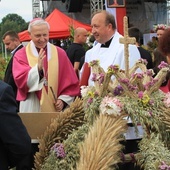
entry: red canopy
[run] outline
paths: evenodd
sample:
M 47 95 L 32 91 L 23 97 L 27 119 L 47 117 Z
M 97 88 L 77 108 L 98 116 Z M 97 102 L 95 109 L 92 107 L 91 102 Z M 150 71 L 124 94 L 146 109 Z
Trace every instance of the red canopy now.
M 69 27 L 72 26 L 73 28 L 82 27 L 88 30 L 89 31 L 91 31 L 91 26 L 87 24 L 82 23 L 73 19 L 69 17 L 63 13 L 56 9 L 45 19 L 49 24 L 50 26 L 49 38 L 52 39 L 56 38 L 60 39 L 62 38 L 66 38 L 70 36 L 70 32 Z M 18 34 L 21 42 L 25 41 L 29 41 L 30 39 L 30 37 L 27 30 L 23 31 Z

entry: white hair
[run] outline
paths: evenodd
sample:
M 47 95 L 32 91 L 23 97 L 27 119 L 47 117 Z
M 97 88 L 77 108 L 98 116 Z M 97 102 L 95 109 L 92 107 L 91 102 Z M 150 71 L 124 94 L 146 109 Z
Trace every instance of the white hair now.
M 43 25 L 43 24 L 47 25 L 48 29 L 50 29 L 50 26 L 48 22 L 41 18 L 36 18 L 32 20 L 29 24 L 28 29 L 29 34 L 30 33 L 33 26 L 38 25 Z

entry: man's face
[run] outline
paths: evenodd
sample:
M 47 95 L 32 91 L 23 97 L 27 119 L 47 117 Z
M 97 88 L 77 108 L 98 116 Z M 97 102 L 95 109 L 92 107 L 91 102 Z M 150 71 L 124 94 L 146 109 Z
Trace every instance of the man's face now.
M 38 25 L 32 26 L 30 34 L 30 36 L 32 40 L 37 48 L 42 48 L 46 47 L 47 43 L 49 40 L 49 30 L 47 26 L 48 25 L 43 24 L 42 25 Z
M 5 48 L 10 51 L 13 51 L 18 45 L 18 40 L 14 39 L 15 40 L 11 39 L 11 38 L 8 34 L 5 38 L 4 40 L 3 38 L 3 43 L 5 44 Z
M 92 32 L 95 38 L 96 41 L 97 39 L 97 42 L 102 43 L 103 43 L 103 44 L 109 40 L 107 35 L 108 35 L 109 27 L 109 25 L 106 25 L 105 20 L 105 15 L 103 13 L 99 13 L 97 14 L 92 18 L 91 23 L 92 28 Z
M 88 35 L 87 31 L 83 31 L 79 36 L 79 40 L 81 44 L 87 43 L 86 42 Z

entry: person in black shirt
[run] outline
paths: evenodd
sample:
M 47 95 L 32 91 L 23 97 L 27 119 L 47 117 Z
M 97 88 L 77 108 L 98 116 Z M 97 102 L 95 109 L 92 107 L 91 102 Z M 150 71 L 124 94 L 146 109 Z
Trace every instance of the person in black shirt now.
M 80 62 L 81 58 L 84 57 L 85 53 L 85 49 L 83 48 L 83 44 L 86 43 L 87 38 L 88 34 L 87 30 L 84 28 L 80 28 L 80 27 L 76 29 L 74 33 L 74 40 L 72 44 L 70 45 L 66 51 L 67 54 L 70 60 L 70 61 L 72 64 L 76 73 L 78 73 Z

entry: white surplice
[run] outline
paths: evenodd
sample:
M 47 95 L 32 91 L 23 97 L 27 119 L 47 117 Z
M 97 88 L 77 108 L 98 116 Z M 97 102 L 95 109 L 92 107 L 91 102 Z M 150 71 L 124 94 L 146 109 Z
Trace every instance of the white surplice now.
M 85 62 L 89 63 L 90 62 L 94 60 L 99 60 L 100 64 L 100 66 L 105 70 L 103 71 L 107 72 L 107 68 L 111 65 L 120 65 L 118 66 L 122 69 L 125 69 L 125 65 L 124 50 L 124 44 L 119 43 L 119 38 L 123 36 L 116 32 L 115 33 L 111 42 L 110 46 L 107 48 L 103 48 L 100 43 L 97 43 L 93 48 L 86 52 L 85 58 Z M 137 60 L 141 58 L 139 51 L 135 45 L 129 45 L 129 66 L 130 68 L 135 64 Z M 93 85 L 93 83 L 91 80 L 91 76 L 90 76 L 88 85 Z

